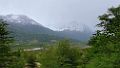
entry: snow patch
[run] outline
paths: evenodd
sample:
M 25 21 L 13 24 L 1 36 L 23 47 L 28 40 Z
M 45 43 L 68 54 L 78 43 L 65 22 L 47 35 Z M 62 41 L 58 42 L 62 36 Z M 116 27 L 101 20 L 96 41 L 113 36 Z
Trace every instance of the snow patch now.
M 18 19 L 20 17 L 16 15 L 12 15 L 11 18 L 14 19 Z

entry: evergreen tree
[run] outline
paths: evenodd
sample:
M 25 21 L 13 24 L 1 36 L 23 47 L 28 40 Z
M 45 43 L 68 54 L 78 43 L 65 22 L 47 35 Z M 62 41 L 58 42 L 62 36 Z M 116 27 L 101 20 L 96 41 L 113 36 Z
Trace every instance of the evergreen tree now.
M 12 39 L 14 38 L 10 37 L 10 33 L 7 29 L 7 25 L 9 24 L 4 23 L 6 22 L 1 19 L 0 22 L 0 68 L 5 68 L 9 66 L 9 62 L 10 64 L 12 60 L 11 61 L 11 57 L 10 50 L 11 52 L 10 47 L 10 45 L 9 47 L 10 43 L 14 40 Z

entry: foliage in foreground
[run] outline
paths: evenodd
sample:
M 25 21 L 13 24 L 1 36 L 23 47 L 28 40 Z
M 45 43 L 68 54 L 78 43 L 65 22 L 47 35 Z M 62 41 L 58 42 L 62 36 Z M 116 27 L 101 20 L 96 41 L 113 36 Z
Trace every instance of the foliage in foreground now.
M 39 51 L 29 51 L 27 52 L 21 49 L 15 52 L 12 52 L 10 46 L 9 46 L 12 41 L 12 37 L 9 36 L 9 31 L 7 31 L 7 24 L 2 20 L 0 20 L 0 68 L 38 68 L 120 68 L 120 30 L 120 6 L 116 8 L 113 8 L 115 7 L 109 9 L 108 13 L 101 16 L 99 18 L 101 22 L 101 23 L 97 25 L 100 27 L 102 27 L 102 30 L 97 30 L 96 34 L 94 34 L 94 35 L 89 42 L 90 48 L 82 49 L 81 49 L 70 44 L 69 41 L 65 40 L 60 41 L 54 45 L 53 45 L 46 47 Z
M 120 55 L 120 6 L 116 7 L 116 8 L 114 7 L 110 8 L 108 12 L 108 13 L 105 14 L 101 16 L 99 16 L 99 20 L 102 22 L 97 25 L 97 26 L 102 27 L 102 30 L 97 30 L 96 34 L 92 37 L 89 43 L 89 45 L 93 46 L 92 47 L 91 49 L 93 54 L 92 57 L 92 59 L 90 59 L 89 64 L 88 63 L 87 68 L 120 68 L 120 57 L 119 59 Z
M 7 25 L 9 24 L 4 23 L 6 22 L 1 19 L 0 22 L 0 68 L 4 68 L 9 67 L 13 60 L 11 59 L 13 59 L 11 51 L 9 46 L 10 44 L 10 42 L 11 44 L 13 40 L 12 37 L 9 36 L 10 32 L 8 31 L 7 30 Z
M 40 61 L 42 68 L 49 68 L 47 67 L 52 68 L 75 68 L 79 67 L 80 63 L 80 60 L 82 56 L 82 52 L 81 52 L 80 48 L 72 47 L 71 46 L 68 41 L 64 40 L 57 43 L 57 44 L 44 50 L 41 54 L 40 57 Z

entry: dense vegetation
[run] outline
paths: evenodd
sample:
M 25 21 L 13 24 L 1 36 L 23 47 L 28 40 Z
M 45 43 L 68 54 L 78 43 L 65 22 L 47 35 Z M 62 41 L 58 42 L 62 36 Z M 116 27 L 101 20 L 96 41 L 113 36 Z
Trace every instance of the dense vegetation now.
M 14 38 L 10 37 L 10 33 L 11 32 L 7 31 L 7 25 L 4 20 L 0 20 L 0 68 L 120 68 L 120 30 L 120 6 L 117 7 L 113 7 L 109 9 L 108 13 L 105 14 L 101 16 L 99 16 L 99 20 L 102 22 L 97 25 L 97 26 L 102 27 L 101 29 L 96 31 L 96 32 L 90 40 L 89 43 L 90 46 L 86 48 L 80 48 L 79 46 L 75 46 L 72 44 L 67 40 L 62 40 L 50 45 L 50 44 L 41 48 L 41 49 L 36 51 L 30 50 L 32 51 L 26 51 L 23 49 L 19 49 L 15 51 L 11 49 L 10 45 L 12 46 L 13 39 Z

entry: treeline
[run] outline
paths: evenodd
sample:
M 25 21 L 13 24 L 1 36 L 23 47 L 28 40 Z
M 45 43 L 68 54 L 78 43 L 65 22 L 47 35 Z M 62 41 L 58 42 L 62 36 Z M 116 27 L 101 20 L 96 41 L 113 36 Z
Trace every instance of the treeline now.
M 96 32 L 90 40 L 88 44 L 89 44 L 89 47 L 83 49 L 77 46 L 71 45 L 69 41 L 67 40 L 62 40 L 56 43 L 45 47 L 40 50 L 36 51 L 25 51 L 21 49 L 19 49 L 16 51 L 11 50 L 10 46 L 14 40 L 10 35 L 10 33 L 7 29 L 7 25 L 4 20 L 0 20 L 0 68 L 120 68 L 120 6 L 116 7 L 114 7 L 110 8 L 106 14 L 99 16 L 100 23 L 96 26 L 101 27 L 101 29 L 96 31 Z

